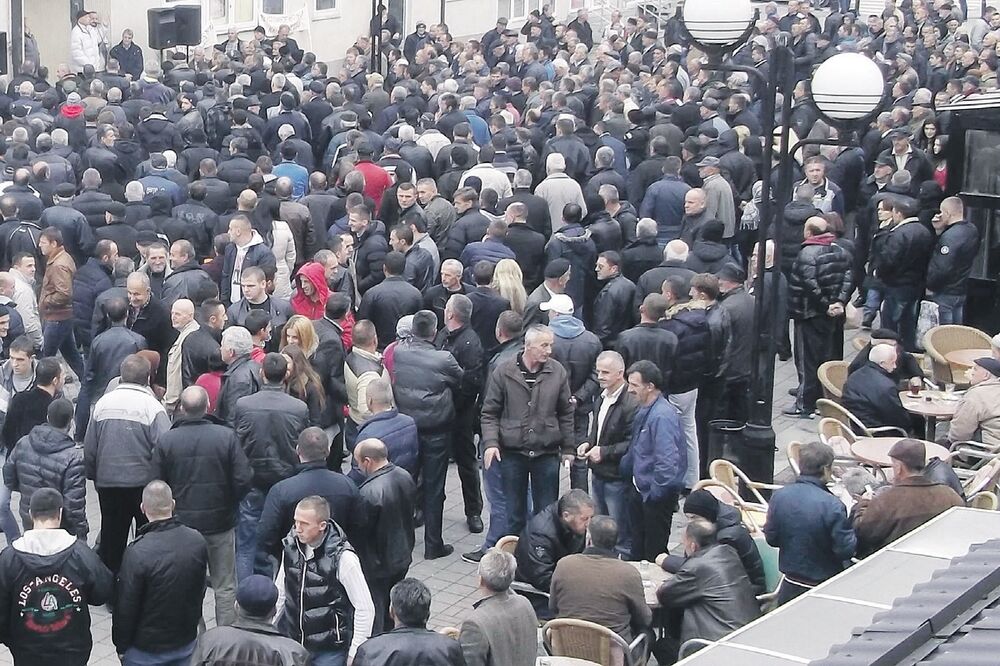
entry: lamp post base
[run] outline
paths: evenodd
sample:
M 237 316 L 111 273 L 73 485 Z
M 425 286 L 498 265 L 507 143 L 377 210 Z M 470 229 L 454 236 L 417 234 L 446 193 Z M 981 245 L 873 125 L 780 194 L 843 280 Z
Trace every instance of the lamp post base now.
M 764 483 L 772 483 L 774 475 L 775 441 L 775 434 L 771 425 L 763 425 L 747 423 L 743 431 L 743 455 L 741 455 L 742 469 L 752 480 Z

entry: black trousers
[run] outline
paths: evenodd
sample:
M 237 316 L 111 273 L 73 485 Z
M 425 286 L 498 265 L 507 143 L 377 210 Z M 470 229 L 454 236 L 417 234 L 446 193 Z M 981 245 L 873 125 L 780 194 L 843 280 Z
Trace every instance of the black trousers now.
M 466 517 L 479 516 L 483 509 L 483 501 L 481 489 L 481 480 L 478 463 L 478 453 L 474 438 L 478 411 L 475 401 L 467 404 L 457 403 L 454 426 L 451 433 L 451 451 L 457 466 L 462 490 L 465 513 Z
M 137 530 L 148 522 L 140 509 L 143 487 L 128 488 L 106 487 L 97 489 L 101 513 L 101 528 L 98 554 L 103 563 L 115 574 L 119 571 L 131 526 L 134 520 Z
M 428 433 L 420 432 L 419 436 L 421 448 L 420 452 L 421 474 L 423 492 L 424 524 L 424 545 L 426 553 L 437 553 L 444 547 L 442 533 L 444 500 L 450 448 L 450 433 L 444 432 Z
M 570 483 L 571 489 L 579 489 L 589 492 L 589 467 L 586 461 L 578 458 L 574 458 L 571 464 L 570 471 Z M 585 409 L 574 412 L 574 446 L 577 447 L 582 443 L 588 439 L 589 431 L 589 422 L 590 410 Z
M 725 380 L 721 378 L 712 378 L 702 383 L 699 387 L 695 413 L 696 417 L 696 426 L 699 444 L 699 478 L 708 478 L 709 452 L 709 421 L 718 418 L 719 406 L 725 391 Z
M 653 562 L 658 554 L 667 552 L 673 514 L 677 507 L 678 492 L 671 492 L 663 499 L 655 501 L 644 500 L 630 481 L 628 488 L 630 518 L 633 535 L 632 546 L 632 560 L 645 560 Z
M 814 410 L 818 399 L 823 397 L 822 388 L 817 375 L 818 366 L 832 358 L 832 342 L 835 330 L 835 320 L 826 316 L 820 316 L 795 321 L 795 362 L 799 380 L 799 390 L 796 402 L 797 406 L 808 411 Z
M 374 621 L 372 631 L 372 637 L 390 631 L 395 627 L 389 612 L 391 588 L 406 576 L 407 571 L 387 577 L 377 577 L 373 575 L 368 575 L 368 582 L 375 610 Z

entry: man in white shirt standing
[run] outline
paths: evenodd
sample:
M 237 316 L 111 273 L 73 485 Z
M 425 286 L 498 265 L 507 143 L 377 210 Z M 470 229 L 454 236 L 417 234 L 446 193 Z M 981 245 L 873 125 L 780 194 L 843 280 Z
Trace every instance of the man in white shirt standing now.
M 75 25 L 71 32 L 70 43 L 70 64 L 75 72 L 81 73 L 86 65 L 92 65 L 97 73 L 106 70 L 105 58 L 102 54 L 102 48 L 103 38 L 96 13 L 82 9 L 77 12 Z
M 21 317 L 24 327 L 24 335 L 34 344 L 36 349 L 40 349 L 43 341 L 36 297 L 32 287 L 35 269 L 35 260 L 33 256 L 26 254 L 22 254 L 15 257 L 15 263 L 12 267 L 11 272 L 0 272 L 0 294 L 13 302 L 9 306 L 13 306 Z

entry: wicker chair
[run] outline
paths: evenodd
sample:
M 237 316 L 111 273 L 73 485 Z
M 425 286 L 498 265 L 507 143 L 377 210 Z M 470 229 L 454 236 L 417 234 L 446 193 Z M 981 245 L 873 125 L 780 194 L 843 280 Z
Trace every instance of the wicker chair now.
M 981 331 L 971 327 L 956 325 L 941 325 L 933 328 L 926 333 L 923 340 L 924 347 L 931 360 L 933 369 L 933 379 L 939 383 L 951 383 L 959 385 L 965 385 L 963 374 L 952 367 L 945 357 L 947 353 L 958 350 L 969 349 L 991 349 L 991 338 Z
M 799 458 L 800 450 L 802 446 L 802 443 L 798 441 L 793 441 L 788 444 L 786 451 L 789 465 L 797 477 L 800 473 Z
M 817 376 L 823 390 L 825 398 L 839 403 L 842 397 L 843 387 L 847 379 L 848 374 L 849 362 L 834 360 L 825 362 L 818 367 Z
M 519 538 L 515 535 L 509 535 L 502 537 L 496 542 L 495 546 L 497 549 L 514 555 Z
M 967 505 L 972 508 L 992 511 L 996 511 L 998 507 L 998 498 L 996 493 L 989 491 L 982 491 L 967 500 Z
M 743 524 L 753 534 L 761 533 L 766 520 L 767 506 L 744 501 L 734 489 L 716 480 L 710 479 L 703 479 L 696 483 L 693 490 L 705 489 L 713 495 L 721 503 L 737 508 L 740 512 Z
M 822 418 L 832 418 L 843 424 L 846 428 L 859 435 L 867 437 L 890 436 L 897 436 L 904 437 L 908 436 L 906 432 L 900 428 L 892 426 L 881 426 L 869 428 L 848 410 L 834 401 L 825 399 L 819 399 L 816 404 Z
M 438 634 L 439 633 L 455 640 L 459 640 L 460 631 L 457 627 L 449 626 L 448 627 L 444 627 L 438 630 Z
M 776 490 L 782 488 L 782 485 L 770 484 L 753 481 L 738 467 L 730 461 L 723 459 L 718 459 L 710 462 L 709 477 L 714 480 L 738 492 L 742 486 L 753 496 L 754 504 L 764 508 L 765 514 L 768 503 L 759 490 Z
M 643 666 L 646 662 L 650 651 L 647 634 L 640 634 L 630 645 L 616 633 L 601 625 L 587 621 L 567 618 L 558 618 L 547 622 L 542 629 L 543 644 L 547 653 L 553 656 L 570 657 L 589 661 L 602 666 Z

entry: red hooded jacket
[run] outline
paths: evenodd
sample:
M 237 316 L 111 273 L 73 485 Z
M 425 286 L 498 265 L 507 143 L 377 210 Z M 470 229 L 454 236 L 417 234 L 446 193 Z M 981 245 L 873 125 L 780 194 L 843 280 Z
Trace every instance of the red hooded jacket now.
M 321 264 L 314 262 L 308 262 L 301 267 L 295 276 L 295 292 L 291 300 L 292 309 L 297 314 L 302 315 L 312 320 L 318 320 L 324 316 L 326 303 L 329 296 L 329 288 L 326 282 L 324 268 Z M 314 293 L 311 298 L 304 294 L 301 287 L 302 280 L 308 280 L 314 288 Z

